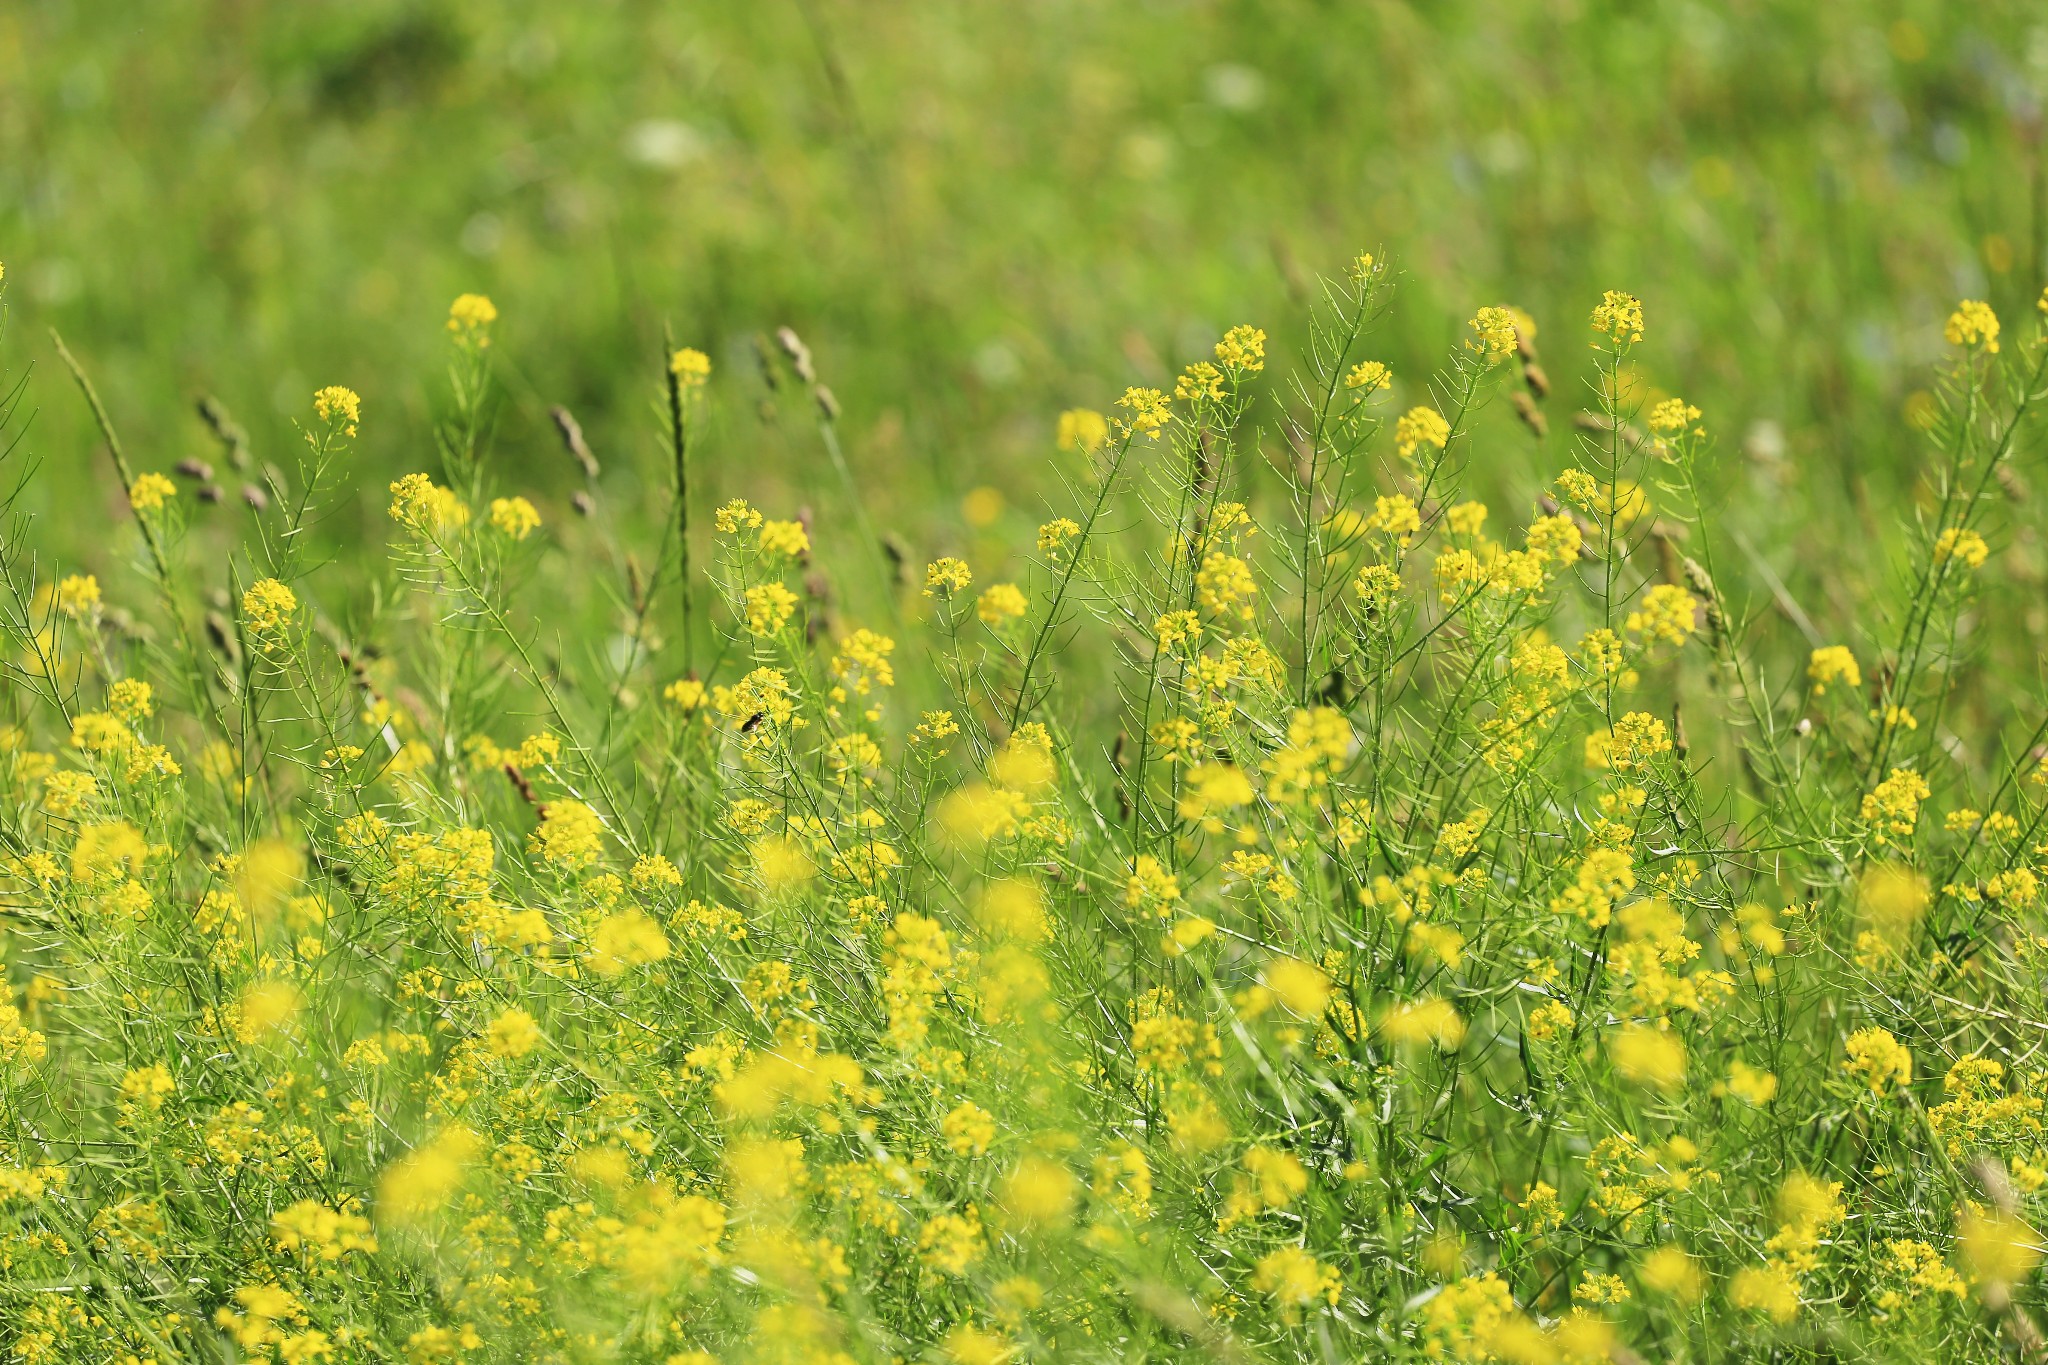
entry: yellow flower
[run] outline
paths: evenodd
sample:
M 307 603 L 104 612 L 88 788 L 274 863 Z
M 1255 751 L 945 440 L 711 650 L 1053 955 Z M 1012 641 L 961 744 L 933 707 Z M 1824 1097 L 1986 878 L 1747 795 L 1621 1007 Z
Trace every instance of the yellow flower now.
M 1952 527 L 1942 532 L 1934 544 L 1934 561 L 1938 566 L 1954 559 L 1962 563 L 1965 568 L 1973 570 L 1981 567 L 1988 559 L 1989 547 L 1982 535 L 1973 530 Z
M 347 436 L 356 437 L 362 399 L 353 390 L 340 386 L 327 386 L 315 392 L 313 402 L 316 417 L 323 422 L 340 426 Z
M 1295 1317 L 1318 1301 L 1334 1307 L 1341 1295 L 1342 1287 L 1337 1272 L 1299 1247 L 1285 1246 L 1269 1253 L 1256 1264 L 1251 1281 L 1253 1289 L 1274 1299 L 1284 1316 Z
M 297 612 L 299 604 L 295 594 L 290 587 L 275 579 L 263 579 L 251 586 L 243 595 L 242 610 L 247 629 L 256 636 L 267 637 L 279 635 Z
M 56 599 L 59 610 L 73 619 L 81 619 L 98 609 L 101 601 L 101 592 L 96 577 L 89 575 L 72 575 L 61 580 L 57 588 Z
M 977 602 L 977 614 L 982 622 L 991 627 L 997 627 L 1025 615 L 1028 609 L 1028 599 L 1014 583 L 997 583 L 982 591 Z
M 1982 347 L 1987 353 L 1995 354 L 1999 352 L 2000 321 L 1987 303 L 1975 300 L 1963 300 L 1947 320 L 1944 330 L 1945 339 L 1952 345 L 1963 347 Z
M 699 388 L 707 384 L 712 368 L 710 358 L 702 351 L 692 348 L 683 348 L 674 352 L 670 359 L 669 368 L 680 386 L 687 389 Z
M 542 1033 L 535 1019 L 528 1011 L 515 1006 L 506 1008 L 494 1018 L 485 1035 L 488 1048 L 495 1055 L 509 1059 L 521 1058 L 532 1052 L 542 1042 Z
M 1106 441 L 1109 429 L 1107 420 L 1100 413 L 1085 409 L 1073 409 L 1061 413 L 1057 423 L 1055 443 L 1060 448 L 1093 455 Z
M 460 294 L 451 304 L 446 322 L 446 330 L 460 338 L 473 338 L 478 346 L 486 346 L 490 343 L 486 330 L 500 316 L 494 304 L 487 296 L 473 293 Z
M 924 595 L 948 598 L 969 586 L 972 581 L 972 574 L 965 562 L 954 557 L 943 557 L 930 563 L 927 567 L 924 591 Z
M 1635 343 L 1641 341 L 1644 325 L 1644 316 L 1640 301 L 1634 296 L 1620 291 L 1608 290 L 1593 311 L 1591 317 L 1591 328 L 1616 343 Z
M 1360 399 L 1390 387 L 1393 377 L 1390 367 L 1379 361 L 1363 361 L 1353 366 L 1347 373 L 1344 381 L 1347 388 L 1357 391 Z
M 1465 344 L 1467 348 L 1479 352 L 1488 364 L 1505 359 L 1514 354 L 1518 345 L 1514 320 L 1507 310 L 1499 307 L 1481 307 L 1468 323 L 1476 335 L 1476 340 L 1468 340 Z
M 1127 420 L 1131 431 L 1156 441 L 1160 431 L 1171 421 L 1172 415 L 1166 396 L 1155 388 L 1129 387 L 1118 401 L 1118 406 L 1129 411 L 1131 415 Z
M 1687 1060 L 1684 1046 L 1677 1037 L 1668 1031 L 1645 1025 L 1626 1025 L 1609 1043 L 1609 1054 L 1617 1072 L 1629 1082 L 1665 1090 L 1673 1090 L 1684 1081 Z
M 1836 645 L 1816 648 L 1811 651 L 1807 673 L 1814 695 L 1823 695 L 1829 686 L 1838 682 L 1851 689 L 1861 687 L 1862 679 L 1857 661 L 1846 646 Z
M 1416 406 L 1401 416 L 1396 422 L 1395 441 L 1399 455 L 1405 458 L 1412 456 L 1418 447 L 1426 444 L 1440 450 L 1446 448 L 1450 433 L 1450 425 L 1437 410 L 1428 406 Z
M 1227 369 L 1238 372 L 1256 373 L 1264 369 L 1266 335 L 1262 330 L 1248 325 L 1240 325 L 1230 329 L 1214 348 L 1215 359 Z
M 1867 1086 L 1871 1095 L 1883 1095 L 1890 1087 L 1911 1084 L 1913 1069 L 1912 1053 L 1887 1030 L 1873 1026 L 1851 1033 L 1845 1044 L 1844 1070 Z
M 154 512 L 162 508 L 167 500 L 176 494 L 175 485 L 166 477 L 158 473 L 150 472 L 138 476 L 128 491 L 131 508 L 138 513 Z
M 521 495 L 508 498 L 495 498 L 490 505 L 490 523 L 496 529 L 516 541 L 522 541 L 541 524 L 541 518 L 531 502 Z
M 412 473 L 388 485 L 393 499 L 387 511 L 393 520 L 422 535 L 448 530 L 466 523 L 470 510 L 453 490 L 435 485 L 425 473 Z
M 744 595 L 745 622 L 750 634 L 764 637 L 777 633 L 788 623 L 798 603 L 797 596 L 781 583 L 771 582 L 747 589 Z

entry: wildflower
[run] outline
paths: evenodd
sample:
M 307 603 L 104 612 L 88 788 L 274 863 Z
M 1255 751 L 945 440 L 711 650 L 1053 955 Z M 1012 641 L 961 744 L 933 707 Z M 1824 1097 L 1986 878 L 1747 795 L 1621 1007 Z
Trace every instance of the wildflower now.
M 1436 409 L 1426 406 L 1416 406 L 1397 419 L 1394 437 L 1398 453 L 1403 458 L 1410 458 L 1419 446 L 1428 445 L 1440 450 L 1446 448 L 1451 432 L 1449 424 Z
M 1126 880 L 1124 899 L 1126 905 L 1134 909 L 1150 909 L 1158 918 L 1166 918 L 1181 895 L 1177 877 L 1165 868 L 1154 855 L 1140 854 L 1135 861 L 1133 873 Z
M 972 574 L 965 562 L 954 557 L 943 557 L 927 565 L 924 595 L 948 599 L 972 584 Z
M 1429 1044 L 1442 1051 L 1456 1051 L 1462 1044 L 1466 1035 L 1466 1022 L 1448 1001 L 1436 997 L 1395 1004 L 1382 1014 L 1379 1024 L 1380 1034 L 1391 1043 L 1409 1045 Z
M 1970 570 L 1979 569 L 1986 561 L 1989 554 L 1989 547 L 1983 536 L 1974 530 L 1951 527 L 1943 531 L 1936 539 L 1933 552 L 1935 565 L 1943 565 L 1954 559 Z
M 538 1046 L 542 1039 L 541 1031 L 534 1017 L 524 1009 L 514 1006 L 501 1011 L 492 1021 L 486 1033 L 486 1045 L 494 1055 L 509 1059 L 517 1059 L 526 1056 Z
M 1597 483 L 1591 474 L 1581 468 L 1572 468 L 1561 472 L 1555 481 L 1559 492 L 1564 501 L 1584 511 L 1593 511 L 1600 503 L 1600 493 Z
M 712 368 L 710 357 L 700 350 L 685 347 L 677 350 L 670 356 L 669 371 L 682 389 L 694 389 L 703 387 L 708 381 Z
M 831 675 L 855 695 L 866 696 L 875 688 L 894 686 L 895 678 L 890 657 L 896 647 L 894 640 L 866 628 L 859 628 L 843 639 L 830 665 Z
M 1334 1307 L 1341 1294 L 1341 1281 L 1333 1268 L 1320 1262 L 1299 1247 L 1285 1246 L 1268 1253 L 1255 1266 L 1251 1282 L 1254 1289 L 1273 1298 L 1285 1316 L 1295 1317 L 1318 1301 Z
M 1641 634 L 1676 645 L 1682 645 L 1697 628 L 1696 622 L 1700 609 L 1700 601 L 1684 588 L 1669 584 L 1659 584 L 1648 589 L 1636 610 L 1630 612 L 1625 622 L 1625 629 L 1632 634 Z
M 1909 1085 L 1912 1079 L 1913 1061 L 1911 1052 L 1887 1030 L 1873 1026 L 1858 1030 L 1850 1035 L 1845 1044 L 1844 1071 L 1866 1085 L 1871 1095 L 1879 1097 L 1892 1087 Z
M 1172 420 L 1172 414 L 1165 395 L 1155 388 L 1129 387 L 1116 404 L 1132 413 L 1127 420 L 1130 430 L 1155 441 L 1160 431 Z
M 1013 583 L 997 583 L 984 590 L 977 599 L 977 615 L 984 624 L 992 628 L 999 627 L 1026 614 L 1030 605 L 1023 592 Z
M 455 528 L 467 521 L 470 510 L 452 490 L 435 485 L 425 473 L 413 473 L 389 484 L 392 501 L 387 511 L 393 520 L 420 535 L 430 535 Z
M 127 491 L 131 507 L 138 514 L 159 511 L 168 499 L 176 495 L 176 487 L 169 479 L 158 473 L 150 472 L 139 475 Z
M 446 1128 L 383 1171 L 378 1186 L 378 1217 L 402 1224 L 423 1221 L 444 1207 L 466 1179 L 468 1168 L 482 1148 L 479 1138 L 467 1128 L 457 1125 Z
M 1704 1290 L 1705 1276 L 1697 1259 L 1677 1245 L 1665 1245 L 1654 1250 L 1642 1260 L 1637 1269 L 1637 1280 L 1647 1291 L 1685 1303 L 1692 1303 L 1700 1298 Z
M 1246 324 L 1230 328 L 1214 348 L 1215 359 L 1229 371 L 1244 373 L 1255 373 L 1263 371 L 1266 339 L 1264 331 Z
M 1319 968 L 1297 958 L 1282 956 L 1269 960 L 1261 972 L 1262 985 L 1291 1013 L 1303 1019 L 1319 1019 L 1325 1012 L 1332 994 L 1332 984 L 1328 975 Z
M 671 954 L 670 944 L 657 923 L 649 916 L 637 909 L 612 914 L 599 921 L 591 933 L 588 959 L 593 970 L 604 976 L 616 976 L 630 969 L 664 960 Z
M 749 632 L 759 638 L 777 633 L 788 623 L 798 603 L 796 595 L 780 582 L 770 582 L 747 589 L 744 594 L 745 623 Z
M 1640 301 L 1634 296 L 1620 291 L 1608 290 L 1593 311 L 1591 317 L 1591 329 L 1615 343 L 1636 343 L 1641 341 L 1644 324 L 1644 316 Z
M 1373 515 L 1364 522 L 1364 530 L 1382 533 L 1392 537 L 1399 546 L 1405 548 L 1420 529 L 1420 514 L 1412 500 L 1403 494 L 1377 496 Z
M 812 547 L 807 529 L 801 521 L 765 520 L 761 527 L 759 544 L 763 554 L 779 554 L 795 559 L 807 555 Z
M 530 848 L 546 861 L 570 870 L 581 870 L 596 861 L 601 851 L 602 824 L 594 810 L 585 803 L 571 800 L 549 802 L 538 826 L 530 837 Z
M 1176 382 L 1174 398 L 1182 402 L 1219 401 L 1224 397 L 1224 374 L 1206 360 L 1188 365 Z
M 1650 430 L 1661 437 L 1682 434 L 1703 416 L 1701 410 L 1676 397 L 1660 401 L 1653 406 L 1647 420 Z
M 1391 386 L 1393 376 L 1389 367 L 1380 361 L 1363 361 L 1353 366 L 1346 374 L 1344 382 L 1347 388 L 1358 392 L 1358 397 L 1362 399 Z
M 460 338 L 475 338 L 478 346 L 486 346 L 490 343 L 487 335 L 481 335 L 500 316 L 490 297 L 473 293 L 460 294 L 451 304 L 446 322 L 446 330 Z
M 1686 1070 L 1686 1055 L 1682 1043 L 1669 1031 L 1644 1025 L 1627 1025 L 1615 1036 L 1609 1046 L 1609 1054 L 1617 1072 L 1632 1083 L 1671 1091 L 1684 1081 Z
M 72 619 L 82 619 L 98 610 L 101 602 L 101 591 L 95 575 L 74 575 L 63 578 L 57 586 L 56 601 L 59 610 Z
M 1158 618 L 1154 626 L 1155 637 L 1162 650 L 1170 650 L 1184 643 L 1195 643 L 1199 641 L 1202 629 L 1198 614 L 1193 611 L 1168 612 Z
M 1965 1212 L 1957 1231 L 1957 1245 L 1972 1282 L 1981 1287 L 1990 1285 L 2009 1286 L 2021 1282 L 2042 1259 L 2041 1241 L 2033 1229 L 2016 1216 L 1997 1212 L 1987 1213 L 1970 1210 Z
M 1981 346 L 1988 354 L 1997 354 L 1999 350 L 2000 321 L 1987 303 L 1975 300 L 1962 300 L 1944 325 L 1944 337 L 1949 344 L 1960 347 L 1971 348 Z
M 987 1247 L 977 1210 L 970 1204 L 962 1214 L 940 1214 L 931 1219 L 919 1230 L 918 1245 L 921 1260 L 930 1267 L 952 1276 L 965 1276 L 981 1259 Z
M 1399 596 L 1402 582 L 1397 571 L 1385 564 L 1373 564 L 1362 569 L 1353 584 L 1353 589 L 1368 606 L 1383 610 Z
M 1767 1070 L 1752 1067 L 1739 1058 L 1731 1063 L 1725 1086 L 1727 1092 L 1744 1103 L 1759 1107 L 1768 1103 L 1776 1096 L 1778 1089 L 1778 1077 Z
M 1235 615 L 1246 621 L 1252 620 L 1255 613 L 1250 601 L 1258 592 L 1257 583 L 1249 564 L 1239 556 L 1217 552 L 1206 556 L 1196 576 L 1197 598 L 1204 610 L 1217 615 Z
M 1108 421 L 1099 413 L 1085 409 L 1073 409 L 1060 413 L 1057 425 L 1055 443 L 1061 449 L 1072 450 L 1085 455 L 1092 455 L 1106 442 L 1109 432 Z
M 1856 659 L 1846 646 L 1835 645 L 1816 648 L 1811 651 L 1807 673 L 1813 692 L 1816 696 L 1824 694 L 1828 686 L 1838 682 L 1850 689 L 1861 687 L 1862 679 Z
M 1514 320 L 1506 309 L 1498 307 L 1481 307 L 1468 323 L 1476 335 L 1476 340 L 1468 340 L 1464 343 L 1467 349 L 1480 353 L 1483 359 L 1490 364 L 1507 358 L 1515 353 L 1518 345 Z
M 515 541 L 522 541 L 541 524 L 541 518 L 531 502 L 521 495 L 510 498 L 495 498 L 490 504 L 490 525 Z
M 339 426 L 345 435 L 352 438 L 357 435 L 362 399 L 352 390 L 338 385 L 320 388 L 314 395 L 313 404 L 316 417 L 331 426 Z
M 1028 1225 L 1040 1226 L 1056 1222 L 1066 1216 L 1074 1204 L 1077 1193 L 1077 1181 L 1064 1165 L 1040 1156 L 1025 1156 L 1003 1183 L 1002 1207 L 1005 1213 Z
M 1039 553 L 1054 561 L 1058 559 L 1067 543 L 1079 536 L 1080 526 L 1069 518 L 1057 518 L 1041 525 L 1038 530 L 1036 543 Z
M 1919 774 L 1913 770 L 1893 768 L 1888 777 L 1862 798 L 1860 813 L 1863 820 L 1871 827 L 1876 843 L 1883 845 L 1898 839 L 1911 837 L 1916 827 L 1920 804 L 1931 795 L 1931 789 Z
M 1195 763 L 1188 768 L 1182 780 L 1182 790 L 1177 809 L 1182 818 L 1199 822 L 1208 833 L 1221 833 L 1224 827 L 1222 814 L 1250 803 L 1255 798 L 1255 791 L 1249 779 L 1240 768 L 1228 763 Z
M 334 1263 L 350 1252 L 375 1253 L 378 1245 L 368 1220 L 359 1214 L 329 1207 L 315 1200 L 303 1199 L 272 1216 L 272 1242 L 279 1250 L 287 1252 L 301 1251 L 321 1261 Z
M 245 624 L 251 633 L 260 637 L 278 636 L 298 610 L 298 601 L 291 588 L 275 579 L 263 579 L 251 586 L 243 595 L 242 607 Z
M 992 1114 L 971 1102 L 963 1102 L 948 1113 L 941 1122 L 941 1134 L 950 1150 L 959 1155 L 984 1155 L 997 1132 Z
M 154 689 L 150 683 L 137 678 L 122 678 L 111 683 L 108 689 L 108 703 L 110 712 L 125 722 L 134 722 L 150 718 L 155 712 Z
M 1779 1323 L 1789 1322 L 1797 1316 L 1800 1304 L 1798 1284 L 1789 1270 L 1776 1262 L 1757 1266 L 1747 1266 L 1737 1271 L 1729 1284 L 1728 1301 L 1738 1309 L 1763 1312 Z
M 716 530 L 722 534 L 737 535 L 745 531 L 762 528 L 764 520 L 763 515 L 744 500 L 735 498 L 722 505 L 714 513 L 713 519 Z

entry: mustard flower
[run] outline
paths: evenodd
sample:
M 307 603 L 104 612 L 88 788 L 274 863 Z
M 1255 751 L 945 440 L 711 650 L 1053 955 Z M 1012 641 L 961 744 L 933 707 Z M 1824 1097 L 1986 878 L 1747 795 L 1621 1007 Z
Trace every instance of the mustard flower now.
M 1440 450 L 1446 448 L 1450 433 L 1450 425 L 1435 408 L 1426 406 L 1416 406 L 1401 416 L 1396 423 L 1395 438 L 1398 454 L 1404 458 L 1411 457 L 1420 446 L 1428 445 Z
M 1592 329 L 1616 344 L 1641 342 L 1644 326 L 1644 316 L 1641 302 L 1634 296 L 1620 291 L 1608 290 L 1593 311 L 1590 319 Z
M 127 492 L 132 509 L 139 514 L 159 511 L 168 499 L 176 495 L 176 486 L 166 477 L 156 472 L 149 472 L 138 476 Z
M 541 524 L 541 518 L 531 502 L 521 495 L 509 498 L 495 498 L 490 505 L 490 523 L 494 528 L 516 541 L 522 541 Z
M 1960 302 L 1945 324 L 1944 335 L 1949 344 L 1967 348 L 1981 347 L 1986 353 L 1995 354 L 1999 352 L 2000 321 L 1987 303 L 1976 300 L 1965 300 Z
M 290 587 L 276 579 L 263 579 L 251 586 L 242 597 L 242 609 L 245 625 L 252 634 L 261 637 L 271 637 L 280 634 L 298 610 L 298 599 Z
M 313 404 L 316 417 L 321 421 L 340 428 L 346 436 L 357 436 L 362 400 L 353 390 L 340 386 L 328 386 L 320 389 L 313 395 Z

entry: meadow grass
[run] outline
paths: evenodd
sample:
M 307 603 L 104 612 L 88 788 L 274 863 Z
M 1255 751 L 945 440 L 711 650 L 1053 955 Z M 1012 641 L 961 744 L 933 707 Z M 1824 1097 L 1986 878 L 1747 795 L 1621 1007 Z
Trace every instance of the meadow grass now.
M 74 573 L 41 553 L 24 448 L 10 442 L 0 592 L 10 682 L 0 781 L 8 985 L 0 1028 L 0 1327 L 19 1361 L 584 1361 L 1427 1360 L 1534 1362 L 2034 1358 L 2044 1351 L 2035 1269 L 2048 1170 L 2042 911 L 2048 772 L 2039 684 L 2000 658 L 1984 614 L 2029 507 L 2004 491 L 2048 386 L 2048 296 L 2022 316 L 1956 304 L 1920 425 L 1929 501 L 1839 637 L 1785 597 L 1735 598 L 1720 583 L 1738 536 L 1704 488 L 1725 456 L 1716 423 L 1661 360 L 1657 311 L 1615 289 L 1542 326 L 1516 307 L 1478 307 L 1431 375 L 1402 375 L 1379 357 L 1400 272 L 1364 253 L 1317 284 L 1282 371 L 1260 326 L 1231 326 L 1170 382 L 1042 422 L 1051 511 L 996 579 L 957 555 L 916 562 L 861 513 L 828 561 L 808 520 L 700 486 L 724 367 L 685 345 L 642 378 L 667 477 L 632 536 L 601 512 L 551 523 L 493 453 L 505 322 L 481 294 L 448 309 L 431 468 L 381 482 L 385 550 L 324 564 L 310 528 L 364 490 L 356 456 L 379 410 L 345 385 L 307 390 L 292 467 L 268 470 L 251 537 L 223 563 L 193 531 L 194 483 L 137 461 L 77 356 L 56 343 L 125 487 L 120 577 Z M 1482 414 L 1510 413 L 1560 457 L 1511 504 L 1469 498 Z M 802 338 L 786 331 L 758 360 L 786 413 L 809 413 L 833 469 L 838 405 Z M 1551 393 L 1545 358 L 1567 348 L 1594 357 L 1585 411 Z M 610 583 L 609 630 L 580 631 L 570 604 L 601 600 Z

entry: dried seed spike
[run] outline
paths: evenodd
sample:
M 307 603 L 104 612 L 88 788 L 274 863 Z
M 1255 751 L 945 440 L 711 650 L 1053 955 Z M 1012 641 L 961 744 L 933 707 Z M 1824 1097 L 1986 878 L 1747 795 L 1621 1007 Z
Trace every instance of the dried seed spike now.
M 600 476 L 600 466 L 589 446 L 578 421 L 564 405 L 556 404 L 549 411 L 569 454 L 578 461 L 587 479 L 595 481 Z
M 816 385 L 817 379 L 811 352 L 791 327 L 784 326 L 777 329 L 776 340 L 800 379 L 807 385 Z

